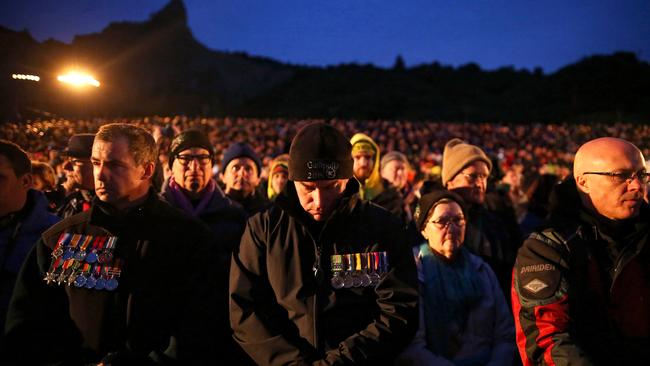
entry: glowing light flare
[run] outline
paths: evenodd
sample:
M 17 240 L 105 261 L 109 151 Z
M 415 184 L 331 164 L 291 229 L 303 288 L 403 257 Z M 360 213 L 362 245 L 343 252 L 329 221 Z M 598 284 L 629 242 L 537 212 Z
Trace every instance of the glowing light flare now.
M 76 71 L 69 71 L 68 73 L 63 75 L 59 75 L 57 78 L 58 81 L 80 87 L 88 85 L 96 87 L 100 87 L 100 82 L 95 79 L 91 75 Z
M 37 82 L 40 81 L 40 77 L 36 75 L 24 74 L 12 74 L 12 78 L 18 80 L 24 80 L 33 81 Z

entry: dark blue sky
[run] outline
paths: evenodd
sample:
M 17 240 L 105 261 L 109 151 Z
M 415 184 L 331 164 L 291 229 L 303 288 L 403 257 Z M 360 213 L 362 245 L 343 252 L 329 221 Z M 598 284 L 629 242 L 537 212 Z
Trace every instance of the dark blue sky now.
M 591 1 L 557 0 L 326 0 L 186 0 L 190 27 L 198 40 L 210 48 L 219 50 L 242 51 L 287 62 L 320 66 L 352 62 L 391 66 L 397 54 L 402 54 L 408 66 L 435 61 L 455 66 L 474 61 L 487 70 L 509 65 L 531 69 L 540 65 L 547 73 L 592 54 L 609 54 L 621 50 L 635 52 L 643 60 L 650 60 L 650 0 L 595 0 Z M 53 38 L 68 42 L 76 35 L 100 31 L 112 21 L 142 21 L 166 4 L 167 0 L 20 0 L 1 2 L 0 7 L 0 24 L 15 30 L 27 29 L 38 41 Z

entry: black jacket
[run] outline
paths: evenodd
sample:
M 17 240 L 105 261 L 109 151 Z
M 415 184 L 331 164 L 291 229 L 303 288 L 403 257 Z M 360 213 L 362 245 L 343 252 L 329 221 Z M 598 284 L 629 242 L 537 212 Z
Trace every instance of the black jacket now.
M 411 340 L 417 327 L 418 308 L 417 280 L 413 257 L 405 237 L 403 225 L 385 210 L 358 197 L 358 182 L 350 180 L 337 209 L 325 223 L 317 223 L 300 206 L 294 185 L 291 181 L 270 210 L 252 217 L 249 221 L 237 254 L 233 256 L 230 283 L 230 315 L 235 338 L 256 362 L 261 365 L 300 364 L 388 364 Z M 387 252 L 388 267 L 377 286 L 357 287 L 334 289 L 332 283 L 331 256 L 356 253 L 366 256 L 372 252 Z
M 574 365 L 622 365 L 641 364 L 650 360 L 650 242 L 650 207 L 644 204 L 638 217 L 620 222 L 613 222 L 589 212 L 583 208 L 576 191 L 575 183 L 571 180 L 555 187 L 559 205 L 552 212 L 549 227 L 530 236 L 519 251 L 515 268 L 512 295 L 518 346 L 525 365 L 569 364 Z
M 187 363 L 202 364 L 218 357 L 220 347 L 229 333 L 224 312 L 215 311 L 225 299 L 223 285 L 217 281 L 224 276 L 217 273 L 226 266 L 217 262 L 216 241 L 206 227 L 160 200 L 155 193 L 150 192 L 146 202 L 126 213 L 118 212 L 96 198 L 90 210 L 67 218 L 46 231 L 29 255 L 19 275 L 8 314 L 6 329 L 7 348 L 15 361 L 31 364 L 61 363 L 80 364 L 111 359 L 116 363 L 139 364 L 177 360 Z M 112 264 L 123 262 L 118 288 L 113 291 L 90 289 L 65 284 L 45 283 L 44 278 L 53 260 L 52 252 L 64 232 L 105 237 L 117 237 Z

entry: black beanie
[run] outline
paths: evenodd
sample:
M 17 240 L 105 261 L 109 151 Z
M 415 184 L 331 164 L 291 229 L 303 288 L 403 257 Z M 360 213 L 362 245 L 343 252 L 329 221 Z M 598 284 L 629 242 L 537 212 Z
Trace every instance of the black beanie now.
M 458 203 L 466 217 L 466 213 L 465 204 L 460 195 L 445 189 L 440 190 L 436 190 L 422 196 L 419 201 L 413 217 L 418 231 L 422 231 L 426 225 L 425 219 L 426 220 L 431 210 L 436 206 L 439 201 L 446 198 Z
M 257 175 L 259 176 L 261 172 L 261 167 L 262 165 L 261 160 L 257 154 L 248 144 L 238 142 L 230 145 L 224 153 L 223 158 L 221 163 L 221 167 L 220 171 L 224 172 L 228 165 L 231 161 L 238 158 L 245 157 L 250 158 L 255 164 L 257 168 Z
M 187 130 L 182 132 L 173 139 L 170 145 L 169 167 L 171 168 L 176 157 L 179 153 L 187 149 L 194 148 L 202 148 L 208 150 L 211 157 L 214 155 L 214 149 L 206 135 L 202 132 L 198 130 Z
M 296 181 L 308 181 L 352 178 L 353 173 L 353 161 L 351 153 L 351 146 L 349 140 L 344 137 L 342 133 L 335 128 L 324 123 L 314 123 L 305 126 L 298 132 L 291 144 L 289 155 L 289 180 Z

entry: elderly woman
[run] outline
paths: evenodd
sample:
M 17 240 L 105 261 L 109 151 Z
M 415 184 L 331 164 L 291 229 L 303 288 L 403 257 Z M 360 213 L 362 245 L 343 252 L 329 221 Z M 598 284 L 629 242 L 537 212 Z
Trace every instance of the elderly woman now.
M 512 316 L 493 272 L 486 263 L 463 247 L 466 224 L 462 199 L 451 191 L 439 190 L 423 196 L 414 217 L 418 229 L 427 241 L 414 249 L 420 284 L 421 315 L 419 329 L 412 343 L 398 359 L 397 365 L 447 365 L 451 366 L 496 365 L 511 365 L 515 354 L 515 336 Z

